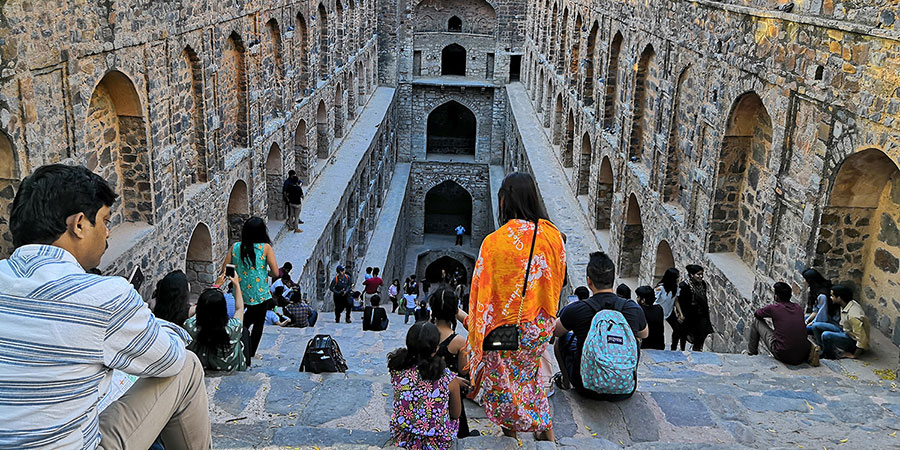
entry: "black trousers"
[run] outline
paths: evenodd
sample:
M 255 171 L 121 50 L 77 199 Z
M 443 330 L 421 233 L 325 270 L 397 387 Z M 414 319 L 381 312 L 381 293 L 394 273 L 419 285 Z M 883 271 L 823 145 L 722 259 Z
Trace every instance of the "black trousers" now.
M 352 306 L 348 303 L 348 296 L 345 294 L 334 294 L 333 297 L 335 308 L 335 321 L 340 323 L 340 317 L 342 312 L 346 310 L 346 319 L 349 323 L 350 319 L 350 314 L 352 310 Z
M 679 344 L 680 346 L 680 350 L 685 350 L 686 342 L 686 334 L 684 333 L 683 326 L 677 320 L 675 312 L 673 311 L 666 320 L 670 325 L 672 329 L 671 344 L 670 349 L 674 352 Z
M 456 235 L 456 240 L 455 245 L 463 245 L 463 235 Z
M 266 316 L 267 306 L 267 301 L 259 304 L 247 306 L 244 318 L 244 326 L 245 330 L 249 331 L 249 357 L 255 356 L 262 334 Z

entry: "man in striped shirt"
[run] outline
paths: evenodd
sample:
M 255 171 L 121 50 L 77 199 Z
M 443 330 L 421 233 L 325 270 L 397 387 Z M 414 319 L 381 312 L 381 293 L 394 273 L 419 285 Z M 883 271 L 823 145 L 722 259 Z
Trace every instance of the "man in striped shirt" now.
M 83 167 L 48 165 L 39 168 L 21 183 L 12 208 L 9 224 L 16 249 L 9 259 L 0 260 L 0 374 L 0 448 L 149 448 L 159 435 L 167 449 L 209 449 L 211 444 L 209 414 L 202 367 L 194 354 L 184 348 L 190 337 L 179 327 L 154 317 L 139 295 L 123 278 L 91 275 L 84 271 L 97 267 L 106 248 L 110 210 L 117 196 L 106 181 Z M 108 388 L 112 368 L 141 377 L 128 392 L 102 412 L 96 407 Z

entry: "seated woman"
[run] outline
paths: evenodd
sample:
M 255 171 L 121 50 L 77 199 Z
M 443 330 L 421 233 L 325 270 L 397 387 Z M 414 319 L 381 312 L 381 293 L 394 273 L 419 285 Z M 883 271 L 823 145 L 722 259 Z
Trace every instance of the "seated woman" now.
M 457 321 L 457 313 L 459 309 L 459 301 L 454 291 L 442 287 L 432 294 L 428 300 L 433 314 L 433 322 L 437 327 L 440 334 L 440 341 L 436 355 L 441 357 L 449 370 L 463 378 L 468 378 L 468 371 L 464 369 L 468 361 L 468 355 L 466 350 L 467 338 L 455 332 Z M 458 432 L 456 437 L 461 438 L 481 435 L 478 431 L 470 430 L 467 419 L 464 405 L 461 401 Z
M 249 356 L 245 350 L 247 346 L 242 342 L 243 330 L 244 306 L 238 276 L 230 279 L 233 289 L 233 293 L 235 300 L 235 310 L 234 317 L 229 320 L 225 297 L 221 290 L 214 288 L 206 290 L 200 295 L 195 316 L 185 320 L 184 327 L 193 339 L 188 348 L 196 354 L 205 369 L 225 371 L 229 372 L 246 370 L 249 364 Z M 224 274 L 219 278 L 224 281 Z
M 383 331 L 387 329 L 389 321 L 385 308 L 380 307 L 380 296 L 376 294 L 370 298 L 371 306 L 366 306 L 364 310 L 362 324 L 363 331 Z
M 153 312 L 156 317 L 181 326 L 189 316 L 193 315 L 192 307 L 189 304 L 189 284 L 186 276 L 184 272 L 180 270 L 176 270 L 169 273 L 156 284 L 156 288 L 152 295 L 155 300 Z

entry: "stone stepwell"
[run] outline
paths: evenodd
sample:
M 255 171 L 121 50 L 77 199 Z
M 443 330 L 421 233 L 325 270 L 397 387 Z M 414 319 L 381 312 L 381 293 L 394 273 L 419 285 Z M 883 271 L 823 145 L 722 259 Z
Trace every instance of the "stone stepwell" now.
M 865 361 L 822 361 L 822 367 L 786 366 L 767 356 L 659 351 L 643 351 L 640 365 L 638 391 L 630 400 L 614 403 L 586 400 L 571 391 L 557 391 L 551 398 L 557 443 L 535 442 L 528 433 L 520 433 L 520 441 L 501 436 L 501 430 L 486 419 L 483 410 L 472 402 L 466 404 L 471 427 L 484 435 L 457 441 L 457 449 L 646 448 L 900 448 L 900 393 L 895 380 L 882 379 Z M 361 313 L 355 312 L 352 323 L 335 324 L 332 314 L 323 312 L 316 327 L 301 329 L 267 326 L 251 371 L 226 375 L 209 372 L 206 379 L 213 424 L 214 449 L 277 448 L 390 448 L 389 424 L 392 406 L 392 390 L 386 365 L 386 353 L 403 346 L 407 328 L 401 315 L 392 314 L 389 329 L 384 332 L 361 332 Z M 316 334 L 330 334 L 338 341 L 350 368 L 346 374 L 311 374 L 297 371 L 308 340 Z

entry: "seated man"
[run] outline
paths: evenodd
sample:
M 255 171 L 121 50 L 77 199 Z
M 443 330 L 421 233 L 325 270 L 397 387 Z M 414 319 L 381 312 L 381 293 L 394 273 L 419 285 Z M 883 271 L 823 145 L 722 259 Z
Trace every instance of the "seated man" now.
M 382 331 L 387 329 L 389 321 L 385 308 L 380 307 L 380 296 L 374 294 L 371 298 L 371 306 L 366 306 L 363 314 L 362 327 L 364 331 Z
M 290 319 L 290 323 L 284 326 L 302 328 L 314 326 L 317 321 L 317 313 L 308 303 L 304 298 L 301 302 L 301 295 L 297 293 L 291 297 L 291 302 L 286 306 L 284 308 L 285 315 Z
M 22 181 L 12 207 L 9 223 L 16 251 L 0 263 L 0 344 L 5 349 L 0 364 L 0 384 L 6 398 L 16 399 L 0 408 L 0 433 L 3 448 L 149 448 L 159 436 L 166 448 L 209 449 L 212 443 L 204 372 L 196 356 L 184 348 L 190 337 L 180 327 L 155 318 L 138 293 L 122 277 L 105 277 L 84 272 L 99 265 L 109 233 L 107 226 L 116 195 L 107 182 L 86 168 L 55 164 L 41 167 Z M 113 369 L 141 377 L 125 394 L 101 412 L 96 406 L 107 392 Z
M 650 334 L 642 308 L 632 300 L 624 301 L 612 291 L 615 280 L 615 266 L 611 259 L 603 252 L 591 253 L 587 269 L 587 284 L 593 295 L 585 300 L 572 303 L 564 307 L 560 313 L 553 334 L 558 337 L 554 350 L 561 372 L 555 376 L 557 386 L 564 390 L 574 385 L 576 392 L 586 397 L 601 400 L 617 400 L 627 398 L 632 394 L 602 394 L 589 390 L 584 386 L 580 370 L 582 351 L 595 314 L 604 309 L 614 309 L 617 302 L 621 300 L 625 302 L 621 312 L 630 326 L 635 338 L 644 339 Z
M 829 359 L 848 358 L 855 358 L 860 356 L 869 345 L 869 322 L 861 306 L 854 300 L 852 291 L 849 287 L 842 285 L 836 285 L 831 288 L 831 300 L 841 306 L 841 316 L 840 327 L 828 322 L 816 322 L 812 324 L 812 330 L 815 341 L 822 349 L 822 356 Z
M 773 285 L 775 302 L 755 311 L 755 318 L 750 327 L 750 339 L 748 345 L 748 351 L 750 355 L 757 355 L 760 339 L 768 351 L 778 360 L 786 364 L 795 365 L 800 364 L 809 360 L 811 365 L 818 366 L 818 360 L 817 351 L 811 351 L 811 346 L 806 337 L 806 329 L 802 305 L 791 302 L 792 290 L 790 286 L 782 282 L 778 282 Z M 774 330 L 766 323 L 765 318 L 770 318 L 774 326 Z

